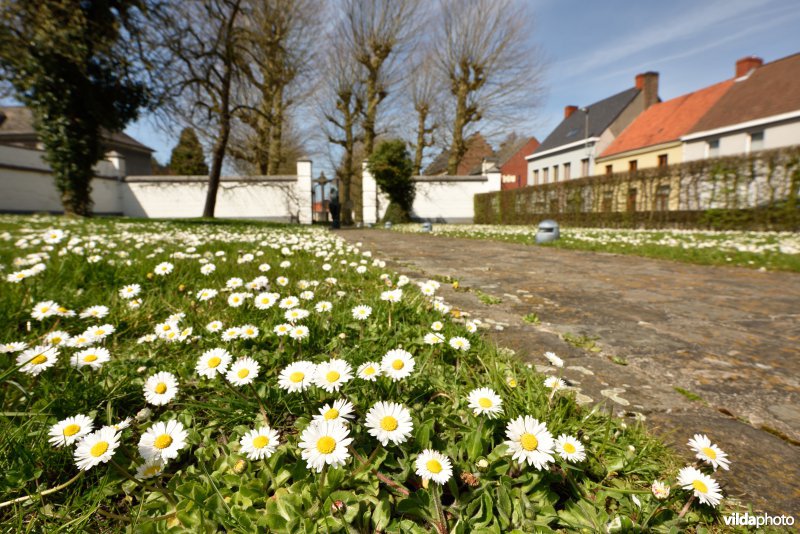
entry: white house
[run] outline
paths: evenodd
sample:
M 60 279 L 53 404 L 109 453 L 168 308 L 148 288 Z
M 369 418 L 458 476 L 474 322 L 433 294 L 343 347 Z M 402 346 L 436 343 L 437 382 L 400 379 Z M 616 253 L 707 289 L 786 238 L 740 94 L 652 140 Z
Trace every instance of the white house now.
M 659 101 L 658 92 L 658 73 L 648 72 L 635 76 L 635 86 L 583 108 L 572 106 L 565 107 L 563 120 L 532 154 L 526 157 L 528 164 L 527 185 L 537 185 L 562 181 L 594 175 L 594 161 L 629 124 L 643 111 Z
M 683 160 L 688 161 L 714 157 L 742 154 L 800 144 L 800 53 L 765 64 L 760 58 L 750 57 L 739 60 L 736 65 L 736 79 L 733 85 L 681 140 L 683 141 Z

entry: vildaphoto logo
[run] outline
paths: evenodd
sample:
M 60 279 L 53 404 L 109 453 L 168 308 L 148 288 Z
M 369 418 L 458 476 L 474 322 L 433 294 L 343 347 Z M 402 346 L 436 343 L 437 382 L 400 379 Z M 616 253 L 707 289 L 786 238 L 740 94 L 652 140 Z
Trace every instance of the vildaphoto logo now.
M 743 514 L 737 513 L 729 514 L 723 517 L 724 523 L 728 526 L 753 526 L 757 527 L 770 526 L 793 526 L 795 522 L 795 517 L 782 515 L 778 516 L 773 516 L 766 514 L 751 514 L 746 512 Z

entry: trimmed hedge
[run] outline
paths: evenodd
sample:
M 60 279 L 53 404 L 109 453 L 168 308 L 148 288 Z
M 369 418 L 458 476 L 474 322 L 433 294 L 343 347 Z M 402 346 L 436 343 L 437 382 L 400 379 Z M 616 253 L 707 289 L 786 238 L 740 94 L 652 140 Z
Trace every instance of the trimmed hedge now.
M 474 195 L 475 224 L 535 224 L 546 218 L 557 219 L 561 224 L 570 226 L 625 228 L 684 228 L 762 230 L 800 230 L 800 145 L 745 155 L 694 161 L 659 168 L 643 169 L 636 172 L 587 177 L 568 181 Z

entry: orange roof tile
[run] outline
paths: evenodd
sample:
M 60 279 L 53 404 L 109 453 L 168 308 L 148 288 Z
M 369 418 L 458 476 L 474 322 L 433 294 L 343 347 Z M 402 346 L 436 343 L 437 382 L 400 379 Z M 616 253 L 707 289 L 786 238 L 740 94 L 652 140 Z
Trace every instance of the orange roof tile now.
M 729 89 L 734 84 L 733 80 L 727 80 L 705 88 L 652 106 L 639 115 L 609 146 L 599 157 L 605 157 L 655 145 L 671 141 L 676 141 L 690 130 Z

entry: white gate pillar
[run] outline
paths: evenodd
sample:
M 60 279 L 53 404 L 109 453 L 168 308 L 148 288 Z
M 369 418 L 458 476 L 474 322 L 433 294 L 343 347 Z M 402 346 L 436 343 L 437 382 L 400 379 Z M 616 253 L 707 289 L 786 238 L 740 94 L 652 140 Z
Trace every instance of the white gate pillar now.
M 313 189 L 312 178 L 312 161 L 306 159 L 297 161 L 297 178 L 296 189 L 298 206 L 298 222 L 301 224 L 312 224 L 313 216 L 312 211 L 313 207 L 312 194 Z
M 378 221 L 378 189 L 376 181 L 369 171 L 367 162 L 363 162 L 362 171 L 362 194 L 363 220 L 364 224 L 376 224 Z

